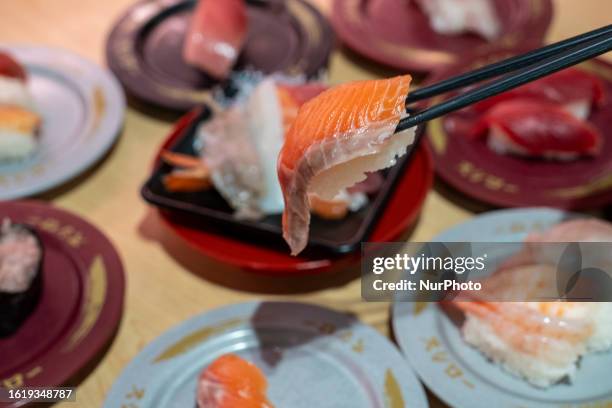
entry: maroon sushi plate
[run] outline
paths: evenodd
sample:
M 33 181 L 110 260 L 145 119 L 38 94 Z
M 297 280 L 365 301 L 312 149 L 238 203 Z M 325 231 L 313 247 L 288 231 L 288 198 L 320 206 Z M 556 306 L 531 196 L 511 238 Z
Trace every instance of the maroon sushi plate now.
M 471 140 L 466 136 L 475 117 L 465 112 L 451 114 L 430 122 L 426 131 L 426 139 L 433 156 L 437 174 L 451 186 L 473 198 L 499 207 L 547 206 L 570 210 L 591 209 L 612 204 L 612 64 L 601 60 L 592 60 L 582 64 L 578 68 L 593 73 L 602 79 L 608 96 L 604 105 L 593 112 L 588 121 L 598 128 L 605 140 L 601 153 L 596 158 L 585 158 L 570 162 L 551 161 L 521 158 L 516 156 L 497 154 L 488 148 L 485 140 Z M 434 75 L 426 82 L 433 83 L 472 69 L 483 64 L 506 58 L 524 51 L 520 50 L 513 53 L 502 51 L 468 59 Z M 443 101 L 444 97 L 433 100 L 434 104 Z
M 334 0 L 331 17 L 332 23 L 338 35 L 347 46 L 366 57 L 382 64 L 406 71 L 429 72 L 447 67 L 457 62 L 460 56 L 468 52 L 485 52 L 499 46 L 511 48 L 528 45 L 534 48 L 541 44 L 551 22 L 553 14 L 553 6 L 551 0 L 493 0 L 503 27 L 502 36 L 493 43 L 473 34 L 457 35 L 441 35 L 431 30 L 427 16 L 423 14 L 413 0 Z
M 108 65 L 129 93 L 147 103 L 178 111 L 186 111 L 196 106 L 212 103 L 212 93 L 225 85 L 201 71 L 184 63 L 182 55 L 183 44 L 195 2 L 188 0 L 141 0 L 130 6 L 114 25 L 108 37 L 106 47 L 106 57 Z M 334 45 L 333 29 L 319 11 L 305 0 L 246 0 L 249 25 L 246 41 L 234 70 L 251 69 L 265 73 L 282 72 L 293 75 L 315 76 L 325 68 Z
M 220 262 L 241 268 L 247 271 L 262 275 L 291 276 L 315 274 L 336 271 L 353 264 L 359 260 L 359 252 L 338 257 L 320 258 L 292 257 L 287 253 L 198 229 L 190 228 L 173 220 L 172 214 L 166 211 L 160 211 L 161 218 L 167 227 L 194 249 L 211 258 Z M 369 242 L 386 242 L 395 240 L 416 221 L 433 181 L 433 161 L 427 147 L 423 144 L 413 156 L 412 161 L 399 181 L 383 212 L 368 239 Z M 171 147 L 196 118 L 199 111 L 192 111 L 180 119 L 169 137 L 160 149 L 154 163 L 158 163 L 162 151 Z
M 121 318 L 124 294 L 124 274 L 120 257 L 109 240 L 95 227 L 75 215 L 43 203 L 32 201 L 0 202 L 0 218 L 9 217 L 13 222 L 31 225 L 40 236 L 44 249 L 43 272 L 43 289 L 40 300 L 34 311 L 14 334 L 6 338 L 0 338 L 0 387 L 51 387 L 63 384 L 84 367 L 106 346 L 114 334 Z M 12 405 L 0 405 L 4 407 L 21 406 L 21 402 Z

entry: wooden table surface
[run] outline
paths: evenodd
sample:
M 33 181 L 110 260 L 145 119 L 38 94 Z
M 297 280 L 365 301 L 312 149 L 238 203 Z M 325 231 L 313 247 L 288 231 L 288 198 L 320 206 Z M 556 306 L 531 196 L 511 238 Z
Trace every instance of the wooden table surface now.
M 104 161 L 82 177 L 40 198 L 81 215 L 95 224 L 111 238 L 122 256 L 127 276 L 127 289 L 124 315 L 117 335 L 109 349 L 79 385 L 77 392 L 79 407 L 100 407 L 114 381 L 126 365 L 144 346 L 169 328 L 194 315 L 227 304 L 256 299 L 288 299 L 318 303 L 338 310 L 354 312 L 366 323 L 388 335 L 389 305 L 382 303 L 364 303 L 360 297 L 360 284 L 357 270 L 350 270 L 333 276 L 296 279 L 254 277 L 243 272 L 206 259 L 188 249 L 165 229 L 154 212 L 139 198 L 139 189 L 149 170 L 151 159 L 171 128 L 176 116 L 140 106 L 131 100 L 122 134 L 116 146 Z M 2 0 L 0 4 L 0 43 L 28 43 L 64 47 L 104 65 L 104 40 L 112 23 L 133 0 Z M 422 214 L 412 236 L 414 241 L 423 241 L 487 208 L 467 200 L 437 185 L 428 197 Z M 548 40 L 556 40 L 610 23 L 612 2 L 599 0 L 555 0 L 556 14 Z M 332 83 L 351 80 L 373 78 L 393 73 L 339 49 L 333 55 L 329 76 Z M 328 0 L 314 0 L 326 12 L 329 8 Z M 432 407 L 443 405 L 431 396 Z M 66 402 L 66 408 L 75 406 Z

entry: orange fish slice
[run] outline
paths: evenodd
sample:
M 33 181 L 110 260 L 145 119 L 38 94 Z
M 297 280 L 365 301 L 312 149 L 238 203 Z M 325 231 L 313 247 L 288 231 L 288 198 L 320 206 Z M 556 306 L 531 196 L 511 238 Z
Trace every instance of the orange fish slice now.
M 234 354 L 227 354 L 218 358 L 200 375 L 197 393 L 198 408 L 274 408 L 266 396 L 267 380 L 259 368 L 252 363 Z
M 365 179 L 366 173 L 392 166 L 414 140 L 414 128 L 394 136 L 394 131 L 400 119 L 405 116 L 405 100 L 408 94 L 411 77 L 406 75 L 389 79 L 353 82 L 329 89 L 302 105 L 295 120 L 288 132 L 278 160 L 278 174 L 285 200 L 285 210 L 283 216 L 283 235 L 294 255 L 302 251 L 307 242 L 310 218 L 308 194 L 313 192 L 326 201 L 333 199 L 341 190 Z

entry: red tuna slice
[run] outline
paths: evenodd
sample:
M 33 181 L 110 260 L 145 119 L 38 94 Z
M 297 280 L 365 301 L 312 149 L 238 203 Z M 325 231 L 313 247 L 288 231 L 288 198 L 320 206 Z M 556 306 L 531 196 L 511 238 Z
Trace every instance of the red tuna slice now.
M 569 68 L 501 94 L 482 101 L 470 108 L 477 112 L 482 113 L 487 111 L 499 103 L 512 99 L 522 98 L 537 99 L 562 105 L 570 112 L 580 119 L 586 119 L 590 114 L 591 109 L 602 105 L 605 100 L 604 86 L 602 80 L 597 76 L 576 68 Z
M 588 155 L 593 156 L 600 152 L 602 144 L 602 135 L 591 125 L 576 118 L 557 105 L 536 100 L 522 99 L 514 99 L 499 104 L 487 112 L 479 121 L 473 131 L 473 136 L 479 136 L 489 132 L 488 144 L 494 150 L 500 153 L 510 153 L 525 156 L 564 160 L 569 160 Z
M 25 70 L 22 65 L 18 63 L 15 59 L 8 54 L 0 51 L 0 76 L 4 76 L 18 79 L 24 82 L 27 80 L 27 75 Z
M 246 37 L 248 20 L 244 0 L 199 0 L 194 11 L 184 44 L 183 55 L 186 62 L 204 71 L 217 79 L 225 79 L 229 74 L 239 55 Z
M 318 95 L 327 89 L 326 85 L 316 82 L 313 82 L 300 85 L 279 85 L 278 87 L 287 91 L 298 105 L 299 106 Z

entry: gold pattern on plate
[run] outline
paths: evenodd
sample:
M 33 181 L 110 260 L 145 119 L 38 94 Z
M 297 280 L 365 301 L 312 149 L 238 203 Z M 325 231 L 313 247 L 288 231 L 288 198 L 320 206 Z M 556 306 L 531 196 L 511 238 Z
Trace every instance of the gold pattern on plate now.
M 236 318 L 227 320 L 215 325 L 204 327 L 183 337 L 167 348 L 155 358 L 153 362 L 156 363 L 174 358 L 189 351 L 202 342 L 215 335 L 222 333 L 227 330 L 238 326 L 244 323 L 246 320 L 242 318 Z
M 422 340 L 425 352 L 430 355 L 431 361 L 444 367 L 443 373 L 452 380 L 461 382 L 467 389 L 474 389 L 475 385 L 467 379 L 463 371 L 453 360 L 438 337 L 434 335 L 428 338 L 423 338 Z
M 298 0 L 290 0 L 286 2 L 286 6 L 290 14 L 291 14 L 298 20 L 300 24 L 306 31 L 308 39 L 306 41 L 310 49 L 317 48 L 322 41 L 321 31 L 316 16 L 309 10 L 305 4 Z M 288 74 L 295 75 L 299 75 L 305 71 L 309 62 L 307 58 L 302 58 L 286 70 Z M 307 52 L 304 56 L 305 57 L 309 56 Z
M 25 373 L 19 372 L 14 374 L 9 377 L 0 380 L 0 386 L 7 389 L 23 387 L 26 383 L 26 380 L 34 378 L 40 374 L 44 369 L 40 366 L 36 366 Z
M 414 47 L 413 46 L 391 43 L 379 38 L 372 38 L 372 42 L 374 46 L 390 56 L 396 57 L 398 56 L 405 60 L 424 60 L 436 64 L 449 64 L 455 62 L 457 57 L 450 52 L 440 51 Z M 349 21 L 353 25 L 361 25 L 363 20 L 360 8 L 361 4 L 361 0 L 344 0 L 344 11 Z
M 434 150 L 437 154 L 442 155 L 446 153 L 447 145 L 447 135 L 443 128 L 443 118 L 438 118 L 429 122 L 428 129 L 427 131 L 429 139 Z
M 458 173 L 466 180 L 474 184 L 480 184 L 489 190 L 496 191 L 501 191 L 506 193 L 515 194 L 519 191 L 519 187 L 498 176 L 488 173 L 485 169 L 480 168 L 470 161 L 462 160 L 457 166 Z
M 384 392 L 385 398 L 385 406 L 388 408 L 405 408 L 405 403 L 401 391 L 400 387 L 391 369 L 387 369 L 385 376 Z
M 604 79 L 609 82 L 612 82 L 612 67 L 591 61 L 587 61 L 577 66 L 585 71 L 586 71 L 596 75 Z
M 372 41 L 374 41 L 374 45 L 390 56 L 398 56 L 407 61 L 417 60 L 422 61 L 427 61 L 433 64 L 451 64 L 457 60 L 456 56 L 448 52 L 423 49 L 405 45 L 390 43 L 377 38 Z
M 582 198 L 607 191 L 612 189 L 612 173 L 598 178 L 584 185 L 573 187 L 559 189 L 551 191 L 549 195 L 557 197 L 569 199 Z
M 305 4 L 298 0 L 287 0 L 286 6 L 291 14 L 300 22 L 301 26 L 305 28 L 309 38 L 315 45 L 321 44 L 322 36 L 321 31 L 316 17 Z
M 542 14 L 544 9 L 542 0 L 532 0 L 530 5 L 531 7 L 531 12 L 533 19 L 538 19 Z
M 419 301 L 414 303 L 413 315 L 416 316 L 418 316 L 428 307 L 429 303 L 427 302 L 423 302 Z
M 96 255 L 90 267 L 89 272 L 88 284 L 85 289 L 84 302 L 84 306 L 82 311 L 80 324 L 70 337 L 63 351 L 67 352 L 71 350 L 80 343 L 91 330 L 98 319 L 106 298 L 107 288 L 107 277 L 106 268 L 102 256 Z
M 194 103 L 201 104 L 205 104 L 214 109 L 218 109 L 218 104 L 214 100 L 209 90 L 195 90 L 175 87 L 159 83 L 153 83 L 158 93 L 170 98 L 180 100 L 188 100 Z
M 101 121 L 105 114 L 106 110 L 106 102 L 104 92 L 102 88 L 96 85 L 93 90 L 92 96 L 93 104 L 93 126 L 92 131 L 96 131 L 99 126 Z

